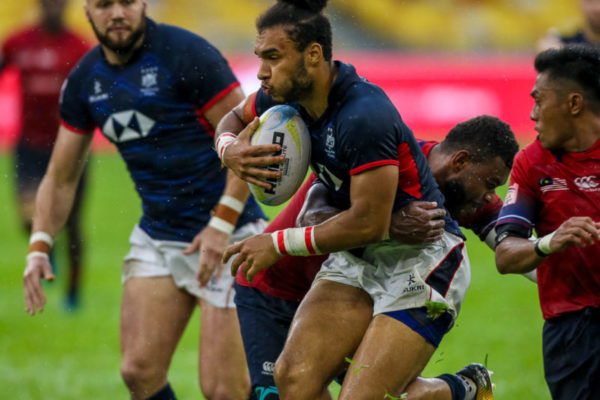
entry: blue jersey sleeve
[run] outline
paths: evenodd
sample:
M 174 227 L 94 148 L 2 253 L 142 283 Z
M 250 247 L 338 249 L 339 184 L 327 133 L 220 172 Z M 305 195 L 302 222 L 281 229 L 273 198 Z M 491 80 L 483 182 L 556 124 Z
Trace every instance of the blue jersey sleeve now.
M 71 72 L 63 84 L 61 91 L 59 100 L 60 106 L 60 116 L 63 124 L 72 130 L 81 133 L 86 133 L 91 131 L 95 128 L 95 124 L 88 107 L 88 100 L 83 92 L 82 87 L 83 78 L 81 74 L 82 66 L 80 62 Z
M 204 39 L 194 35 L 188 41 L 178 58 L 180 59 L 182 64 L 180 70 L 184 72 L 179 78 L 184 87 L 189 88 L 191 100 L 202 113 L 208 109 L 215 103 L 236 87 L 240 85 L 239 84 L 227 61 L 216 48 Z

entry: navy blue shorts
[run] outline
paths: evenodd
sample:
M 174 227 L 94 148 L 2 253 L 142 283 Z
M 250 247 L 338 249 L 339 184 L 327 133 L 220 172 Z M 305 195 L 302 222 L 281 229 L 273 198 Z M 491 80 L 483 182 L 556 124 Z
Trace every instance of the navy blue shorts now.
M 543 349 L 545 376 L 553 400 L 595 400 L 600 399 L 600 309 L 594 308 L 587 308 L 580 311 L 569 313 L 546 321 L 543 330 Z
M 444 335 L 448 332 L 452 325 L 453 319 L 451 315 L 446 312 L 437 318 L 433 318 L 429 316 L 425 307 L 417 308 L 388 312 L 382 313 L 403 323 L 420 335 L 430 344 L 436 348 L 438 347 Z
M 15 150 L 15 161 L 17 188 L 20 193 L 26 191 L 36 191 L 45 173 L 51 155 L 52 149 L 37 149 L 29 147 L 20 142 L 19 142 Z
M 270 400 L 279 399 L 278 391 L 275 385 L 273 377 L 273 371 L 275 363 L 284 346 L 288 331 L 295 313 L 300 303 L 281 299 L 264 293 L 257 289 L 240 285 L 236 283 L 235 288 L 236 294 L 234 300 L 236 306 L 251 379 L 252 391 L 258 400 Z

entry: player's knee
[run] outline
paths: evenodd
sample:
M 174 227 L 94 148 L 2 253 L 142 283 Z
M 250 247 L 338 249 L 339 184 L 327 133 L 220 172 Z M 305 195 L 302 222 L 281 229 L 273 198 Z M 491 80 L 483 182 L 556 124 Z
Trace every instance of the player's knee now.
M 305 366 L 301 363 L 290 362 L 288 359 L 280 357 L 275 364 L 274 373 L 274 378 L 276 385 L 279 389 L 281 398 L 286 398 L 286 393 L 291 394 L 303 392 L 315 385 L 314 376 L 314 371 L 311 376 L 309 367 Z
M 150 385 L 155 382 L 162 382 L 167 374 L 158 368 L 150 362 L 145 360 L 138 360 L 124 359 L 121 366 L 121 375 L 124 382 L 130 390 L 135 390 Z
M 200 385 L 202 393 L 207 400 L 247 400 L 250 393 L 250 381 L 248 376 L 244 377 L 240 376 L 235 379 L 219 379 L 219 376 L 209 380 L 205 379 L 200 381 Z

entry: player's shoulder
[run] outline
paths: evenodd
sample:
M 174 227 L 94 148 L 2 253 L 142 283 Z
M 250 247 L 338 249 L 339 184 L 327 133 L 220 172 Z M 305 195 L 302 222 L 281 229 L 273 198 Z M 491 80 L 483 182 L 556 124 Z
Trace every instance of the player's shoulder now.
M 216 50 L 216 48 L 207 40 L 201 36 L 189 30 L 173 25 L 162 23 L 157 23 L 151 20 L 148 20 L 151 35 L 154 42 L 162 43 L 167 46 L 173 51 L 183 50 L 184 51 L 191 48 L 197 49 Z
M 375 119 L 384 120 L 391 116 L 396 116 L 398 112 L 382 89 L 359 75 L 352 65 L 335 61 L 338 68 L 339 81 L 334 88 L 337 99 L 340 107 L 340 114 L 349 118 L 364 119 Z

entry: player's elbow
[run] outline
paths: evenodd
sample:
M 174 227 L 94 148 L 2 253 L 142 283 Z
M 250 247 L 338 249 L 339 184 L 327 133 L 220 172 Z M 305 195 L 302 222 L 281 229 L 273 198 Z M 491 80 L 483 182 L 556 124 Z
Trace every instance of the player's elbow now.
M 511 269 L 511 263 L 507 257 L 505 249 L 502 248 L 502 243 L 496 247 L 495 254 L 495 261 L 496 267 L 499 273 L 504 275 L 513 272 Z

